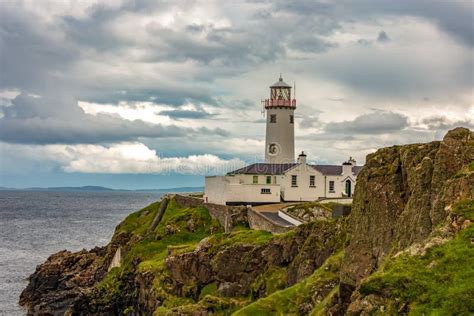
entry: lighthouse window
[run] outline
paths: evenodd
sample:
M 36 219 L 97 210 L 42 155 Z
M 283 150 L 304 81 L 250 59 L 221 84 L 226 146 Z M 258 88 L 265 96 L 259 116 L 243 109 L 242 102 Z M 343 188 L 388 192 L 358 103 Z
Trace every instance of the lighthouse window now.
M 292 187 L 296 187 L 297 185 L 297 175 L 292 175 L 291 178 L 291 185 Z
M 290 115 L 290 123 L 293 124 L 294 122 L 294 116 L 292 115 Z
M 258 184 L 258 176 L 253 176 L 253 184 Z
M 261 190 L 261 194 L 271 194 L 271 192 L 270 188 L 262 188 Z
M 270 123 L 276 123 L 276 114 L 271 114 L 270 117 Z
M 315 187 L 315 177 L 314 175 L 310 175 L 310 187 Z
M 272 181 L 271 177 L 272 176 L 266 176 L 266 184 L 271 184 L 271 179 Z

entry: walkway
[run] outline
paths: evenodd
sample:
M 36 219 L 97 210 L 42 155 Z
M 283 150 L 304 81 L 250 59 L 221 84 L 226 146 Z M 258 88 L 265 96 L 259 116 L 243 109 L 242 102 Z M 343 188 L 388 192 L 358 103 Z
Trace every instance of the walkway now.
M 279 210 L 289 206 L 292 205 L 297 204 L 299 203 L 278 203 L 276 204 L 269 204 L 257 206 L 253 207 L 254 210 L 258 212 L 269 212 L 278 213 Z
M 295 225 L 287 221 L 279 216 L 277 211 L 275 212 L 258 211 L 261 214 L 272 221 L 278 224 L 279 225 L 286 227 L 294 227 Z

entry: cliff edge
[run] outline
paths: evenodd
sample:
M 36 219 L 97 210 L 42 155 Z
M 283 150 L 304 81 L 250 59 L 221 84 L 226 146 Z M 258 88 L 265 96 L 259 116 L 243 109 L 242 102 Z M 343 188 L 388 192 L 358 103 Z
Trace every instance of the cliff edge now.
M 349 314 L 366 315 L 377 313 L 402 314 L 416 313 L 461 314 L 474 313 L 472 298 L 474 294 L 473 246 L 474 230 L 471 223 L 474 219 L 474 133 L 463 127 L 449 132 L 442 141 L 384 148 L 368 156 L 366 164 L 359 174 L 351 214 L 348 218 L 318 220 L 302 225 L 290 232 L 274 235 L 266 232 L 249 229 L 244 208 L 229 210 L 229 216 L 223 224 L 214 215 L 216 210 L 198 200 L 186 199 L 179 196 L 168 197 L 128 216 L 117 228 L 110 244 L 106 247 L 75 253 L 64 251 L 53 255 L 33 272 L 28 286 L 21 295 L 20 304 L 26 307 L 30 315 L 205 315 L 213 314 L 260 315 L 288 314 L 337 315 Z

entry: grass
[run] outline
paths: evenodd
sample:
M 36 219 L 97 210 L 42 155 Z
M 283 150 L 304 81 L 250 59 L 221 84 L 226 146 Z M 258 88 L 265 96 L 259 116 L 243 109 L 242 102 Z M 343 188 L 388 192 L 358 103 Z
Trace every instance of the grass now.
M 252 297 L 258 297 L 267 296 L 279 290 L 284 289 L 287 285 L 287 270 L 282 267 L 272 267 L 266 271 L 266 272 L 259 276 L 251 286 Z
M 153 219 L 158 211 L 161 202 L 159 201 L 154 203 L 153 203 L 142 209 L 127 216 L 124 221 L 122 221 L 116 229 L 115 234 L 126 233 L 142 236 L 145 235 L 146 232 Z
M 204 207 L 188 208 L 180 207 L 175 200 L 171 200 L 161 221 L 155 231 L 147 234 L 147 230 L 158 210 L 160 203 L 154 203 L 137 212 L 130 215 L 117 227 L 116 234 L 126 233 L 133 236 L 127 247 L 127 251 L 119 268 L 112 269 L 107 275 L 96 287 L 104 301 L 111 301 L 119 296 L 122 284 L 122 276 L 133 271 L 153 273 L 155 277 L 153 284 L 156 293 L 164 299 L 164 306 L 173 307 L 193 302 L 188 299 L 169 295 L 162 286 L 162 282 L 166 274 L 165 260 L 169 252 L 176 254 L 192 251 L 202 239 L 216 232 L 222 232 L 222 229 L 217 221 L 211 218 L 208 211 Z M 167 225 L 175 228 L 173 233 L 167 232 Z
M 363 296 L 374 294 L 385 297 L 389 302 L 388 310 L 396 311 L 405 305 L 409 308 L 410 314 L 417 315 L 466 315 L 474 313 L 474 265 L 474 247 L 471 243 L 474 239 L 474 229 L 472 225 L 458 233 L 456 238 L 441 245 L 431 248 L 424 256 L 415 256 L 403 255 L 396 258 L 391 258 L 384 266 L 382 270 L 373 274 L 361 286 L 360 291 Z
M 293 211 L 304 209 L 305 211 L 309 211 L 311 208 L 318 207 L 328 211 L 329 212 L 333 211 L 332 210 L 331 206 L 327 205 L 329 204 L 324 204 L 316 202 L 308 202 L 306 203 L 298 204 L 290 207 L 286 210 L 290 213 L 295 212 Z
M 469 163 L 468 168 L 469 171 L 473 171 L 474 173 L 474 161 L 473 161 Z
M 233 245 L 244 244 L 248 244 L 257 245 L 264 244 L 273 238 L 273 236 L 270 232 L 257 230 L 247 229 L 241 226 L 240 228 L 229 233 L 219 233 L 211 236 L 208 240 L 213 246 L 211 249 L 213 251 Z
M 474 221 L 474 200 L 464 200 L 455 204 L 453 207 L 452 213 L 456 215 L 461 216 L 471 221 Z
M 198 303 L 184 304 L 180 305 L 173 308 L 168 308 L 164 306 L 161 306 L 156 309 L 153 316 L 175 315 L 231 315 L 232 313 L 248 303 L 248 300 L 244 298 L 226 298 L 210 295 L 205 295 Z
M 202 299 L 206 296 L 208 295 L 215 296 L 217 295 L 217 286 L 215 282 L 208 284 L 201 290 L 199 298 Z
M 333 293 L 339 279 L 339 269 L 343 255 L 341 252 L 328 258 L 325 263 L 310 276 L 302 281 L 292 286 L 274 293 L 264 298 L 260 299 L 249 305 L 235 312 L 233 316 L 258 315 L 297 315 L 301 314 L 300 305 L 304 303 L 309 303 L 313 308 L 324 309 L 325 299 L 318 303 L 313 300 L 313 296 L 318 289 L 327 287 L 331 288 L 327 295 Z

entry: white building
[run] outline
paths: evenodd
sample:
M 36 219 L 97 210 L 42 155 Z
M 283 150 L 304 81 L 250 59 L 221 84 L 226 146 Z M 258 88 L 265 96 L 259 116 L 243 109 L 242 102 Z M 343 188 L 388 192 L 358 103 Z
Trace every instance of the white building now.
M 357 175 L 362 167 L 356 165 L 352 158 L 340 165 L 312 165 L 307 163 L 305 154 L 301 152 L 296 163 L 294 157 L 294 111 L 296 107 L 296 100 L 291 98 L 291 88 L 280 76 L 279 81 L 270 87 L 271 91 L 270 98 L 263 102 L 267 113 L 266 132 L 265 163 L 256 163 L 231 172 L 224 176 L 206 176 L 204 198 L 206 202 L 220 204 L 232 205 L 239 204 L 261 204 L 296 201 L 314 201 L 324 199 L 347 199 L 352 197 Z

